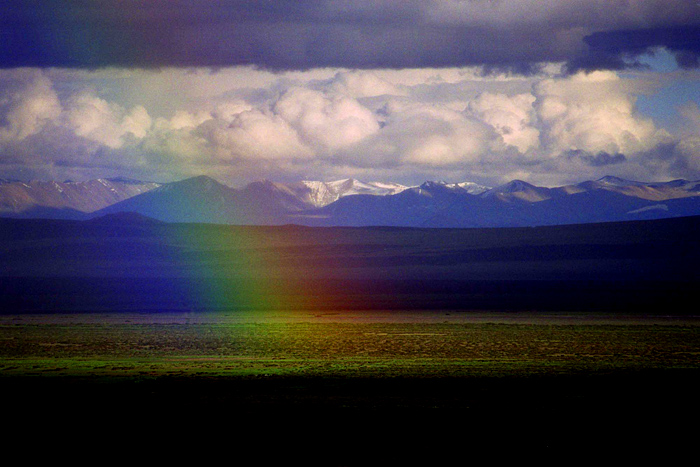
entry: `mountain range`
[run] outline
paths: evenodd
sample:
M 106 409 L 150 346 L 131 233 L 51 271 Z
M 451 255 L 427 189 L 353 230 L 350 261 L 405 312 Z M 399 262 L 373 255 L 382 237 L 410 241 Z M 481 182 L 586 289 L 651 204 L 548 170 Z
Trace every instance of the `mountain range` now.
M 66 181 L 62 182 L 52 181 L 24 181 L 0 179 L 0 217 L 78 219 L 83 218 L 87 214 L 148 191 L 161 185 L 154 182 L 145 182 L 122 178 L 112 178 L 110 179 L 96 179 L 83 182 Z
M 119 212 L 131 212 L 168 222 L 193 222 L 244 225 L 365 226 L 440 227 L 466 228 L 477 227 L 514 227 L 654 219 L 700 215 L 700 181 L 639 182 L 608 176 L 592 181 L 552 188 L 540 187 L 518 180 L 492 188 L 470 182 L 452 183 L 429 181 L 419 186 L 408 187 L 399 184 L 378 182 L 366 183 L 351 179 L 328 182 L 312 181 L 281 183 L 264 180 L 251 183 L 241 189 L 231 188 L 209 177 L 200 176 L 165 184 L 124 179 L 100 179 L 83 182 L 28 182 L 0 180 L 0 217 L 86 219 Z

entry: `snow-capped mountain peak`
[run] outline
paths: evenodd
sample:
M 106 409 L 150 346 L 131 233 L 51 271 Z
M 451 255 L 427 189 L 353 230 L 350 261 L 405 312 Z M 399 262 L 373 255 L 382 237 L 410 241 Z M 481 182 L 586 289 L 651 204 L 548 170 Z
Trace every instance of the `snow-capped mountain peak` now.
M 509 194 L 521 192 L 532 189 L 536 188 L 535 186 L 521 180 L 513 180 L 505 184 L 495 187 L 483 193 L 485 197 L 493 196 L 501 194 Z
M 631 180 L 623 179 L 619 177 L 613 176 L 605 176 L 597 180 L 597 182 L 603 184 L 607 185 L 611 185 L 620 187 L 629 186 L 641 186 L 648 185 L 645 183 Z
M 344 179 L 327 182 L 306 180 L 301 182 L 309 191 L 306 198 L 309 203 L 316 207 L 326 206 L 342 197 L 346 196 L 362 194 L 371 195 L 389 195 L 396 194 L 408 188 L 400 184 L 380 182 L 372 182 L 366 183 L 352 178 Z
M 476 183 L 466 181 L 468 182 L 462 182 L 449 185 L 450 186 L 454 186 L 460 188 L 470 194 L 474 195 L 478 195 L 490 190 L 492 187 L 487 187 Z

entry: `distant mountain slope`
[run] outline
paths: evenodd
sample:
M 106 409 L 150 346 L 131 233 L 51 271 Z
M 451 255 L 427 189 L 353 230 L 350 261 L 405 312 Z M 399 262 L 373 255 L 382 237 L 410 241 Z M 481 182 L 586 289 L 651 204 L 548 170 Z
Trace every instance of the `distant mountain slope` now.
M 95 216 L 121 212 L 133 212 L 159 220 L 169 222 L 235 223 L 239 214 L 236 201 L 237 195 L 236 191 L 206 176 L 200 176 L 181 181 L 165 184 L 148 192 L 114 204 L 94 213 Z
M 334 182 L 302 182 L 285 184 L 264 180 L 251 183 L 240 189 L 230 188 L 205 175 L 177 182 L 166 184 L 143 195 L 110 206 L 94 214 L 97 215 L 126 211 L 135 212 L 161 220 L 171 222 L 197 222 L 235 224 L 253 224 L 276 225 L 290 222 L 288 215 L 326 205 L 337 199 L 361 193 L 369 193 L 373 196 L 403 191 L 406 187 L 396 184 L 367 184 L 351 179 Z
M 635 196 L 635 191 L 612 188 L 603 182 L 591 182 L 574 187 L 544 188 L 516 180 L 477 195 L 473 195 L 452 185 L 436 182 L 427 182 L 419 187 L 408 189 L 397 195 L 370 199 L 360 196 L 343 198 L 323 208 L 294 214 L 290 218 L 290 222 L 319 226 L 367 226 L 374 225 L 428 227 L 508 227 L 571 224 L 665 218 L 700 214 L 700 198 L 693 191 L 667 186 L 656 188 L 658 195 L 652 200 L 645 196 Z M 648 194 L 647 185 L 635 185 L 635 189 L 644 190 L 642 194 Z
M 93 212 L 134 196 L 144 193 L 160 186 L 158 183 L 138 181 L 118 178 L 112 179 L 99 179 L 80 182 L 32 181 L 27 182 L 15 181 L 0 181 L 0 216 L 8 217 L 81 218 L 83 213 Z
M 641 182 L 626 180 L 616 177 L 607 176 L 595 181 L 584 182 L 574 187 L 567 187 L 573 189 L 577 188 L 586 191 L 599 190 L 603 190 L 615 192 L 634 197 L 650 200 L 658 201 L 696 196 L 700 193 L 700 181 L 689 181 L 680 179 L 667 182 L 651 183 Z
M 134 212 L 166 222 L 190 222 L 232 224 L 278 224 L 286 222 L 287 214 L 312 207 L 297 196 L 296 192 L 287 185 L 266 180 L 251 183 L 239 190 L 226 186 L 207 176 L 199 176 L 181 181 L 165 184 L 149 192 L 112 205 L 93 214 L 98 215 L 121 212 Z
M 207 177 L 198 177 L 165 185 L 149 192 L 121 202 L 100 211 L 96 214 L 131 211 L 169 222 L 198 222 L 247 225 L 254 224 L 266 225 L 293 224 L 312 226 L 390 226 L 413 227 L 510 227 L 567 224 L 653 219 L 700 214 L 700 197 L 694 182 L 678 181 L 657 184 L 626 181 L 609 177 L 576 185 L 552 188 L 539 187 L 518 180 L 490 189 L 466 183 L 456 184 L 430 181 L 416 187 L 403 187 L 395 194 L 378 195 L 384 188 L 390 193 L 398 187 L 365 184 L 351 179 L 323 184 L 319 182 L 284 184 L 265 180 L 252 183 L 240 190 L 229 188 Z M 328 196 L 339 198 L 328 204 Z
M 395 195 L 381 197 L 362 195 L 345 197 L 325 207 L 295 214 L 289 217 L 292 223 L 300 223 L 305 225 L 352 226 L 363 226 L 378 225 L 412 227 L 430 226 L 430 220 L 447 207 L 459 205 L 466 210 L 470 205 L 487 203 L 460 186 L 447 184 L 443 182 L 427 182 L 417 187 L 409 188 Z
M 553 188 L 539 187 L 518 179 L 490 189 L 471 182 L 455 183 L 431 181 L 412 187 L 389 183 L 366 183 L 351 179 L 328 182 L 308 181 L 292 183 L 281 183 L 264 180 L 251 183 L 241 189 L 230 188 L 209 177 L 201 176 L 171 183 L 160 184 L 113 179 L 80 183 L 34 182 L 0 182 L 0 217 L 22 217 L 79 219 L 120 212 L 132 212 L 167 222 L 192 222 L 249 225 L 297 224 L 311 226 L 392 226 L 415 227 L 513 227 L 654 219 L 700 215 L 700 181 L 677 180 L 655 183 L 631 181 L 613 177 Z
M 554 189 L 538 187 L 520 180 L 514 180 L 508 183 L 491 189 L 483 193 L 482 197 L 487 198 L 494 197 L 506 202 L 515 201 L 536 202 L 548 199 L 558 195 L 566 195 L 561 189 Z

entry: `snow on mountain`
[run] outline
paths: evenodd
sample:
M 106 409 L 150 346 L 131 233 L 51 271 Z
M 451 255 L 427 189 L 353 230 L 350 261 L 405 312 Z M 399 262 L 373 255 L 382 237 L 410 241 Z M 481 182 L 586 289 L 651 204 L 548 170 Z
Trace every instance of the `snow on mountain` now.
M 301 198 L 315 207 L 322 207 L 336 201 L 342 197 L 347 196 L 362 194 L 382 196 L 385 195 L 394 195 L 409 188 L 400 184 L 380 182 L 372 182 L 366 183 L 350 178 L 328 182 L 314 181 L 303 181 L 300 183 L 308 189 L 307 195 Z
M 295 186 L 265 180 L 254 182 L 249 184 L 239 191 L 239 198 L 245 198 L 245 203 L 252 205 L 259 204 L 266 209 L 273 211 L 288 211 L 293 212 L 310 208 L 308 202 L 298 195 L 299 193 Z
M 56 217 L 61 218 L 79 217 L 79 213 L 89 213 L 106 207 L 129 198 L 149 191 L 161 185 L 154 182 L 145 182 L 123 179 L 95 179 L 83 182 L 29 181 L 7 181 L 0 184 L 0 216 L 13 217 L 34 217 L 40 214 L 44 217 Z
M 487 187 L 473 182 L 463 182 L 459 183 L 455 183 L 447 186 L 452 186 L 460 188 L 464 190 L 468 193 L 474 195 L 479 195 L 488 191 L 492 189 L 491 187 Z
M 505 184 L 496 187 L 489 191 L 489 197 L 493 194 L 509 194 L 528 190 L 536 188 L 535 186 L 521 180 L 513 180 Z
M 627 212 L 627 214 L 638 214 L 644 212 L 656 210 L 669 211 L 669 209 L 667 205 L 663 204 L 657 204 L 653 205 L 647 206 Z
M 420 185 L 415 187 L 404 187 L 402 191 L 407 189 L 420 190 L 448 190 L 452 192 L 463 193 L 474 195 L 479 195 L 491 189 L 491 188 L 471 182 L 449 183 L 443 180 L 439 180 L 435 181 L 427 181 Z

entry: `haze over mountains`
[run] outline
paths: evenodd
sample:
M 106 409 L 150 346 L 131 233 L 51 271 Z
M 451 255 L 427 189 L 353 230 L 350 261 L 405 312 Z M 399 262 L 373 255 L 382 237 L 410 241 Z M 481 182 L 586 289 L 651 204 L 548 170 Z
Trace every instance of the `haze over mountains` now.
M 133 212 L 167 222 L 191 222 L 254 225 L 297 224 L 311 226 L 368 226 L 373 225 L 415 227 L 511 227 L 654 219 L 700 215 L 700 181 L 638 182 L 609 176 L 593 181 L 553 188 L 540 187 L 518 180 L 492 188 L 469 182 L 450 184 L 434 180 L 414 187 L 382 182 L 366 183 L 351 179 L 329 182 L 311 181 L 280 183 L 264 180 L 251 183 L 241 189 L 230 188 L 205 175 L 176 182 L 163 184 L 123 179 L 101 179 L 84 182 L 40 182 L 0 181 L 0 217 L 84 219 L 119 212 Z

